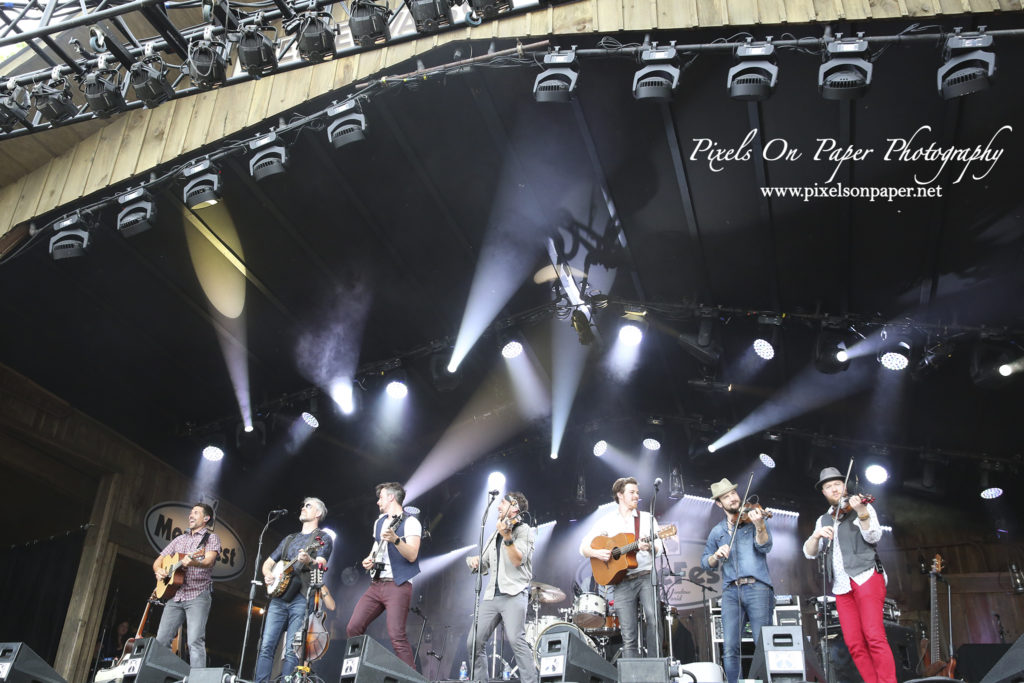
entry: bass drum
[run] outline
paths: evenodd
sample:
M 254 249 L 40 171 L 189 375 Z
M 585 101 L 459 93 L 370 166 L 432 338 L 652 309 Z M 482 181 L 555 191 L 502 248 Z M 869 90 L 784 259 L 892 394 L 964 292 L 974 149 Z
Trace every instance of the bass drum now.
M 607 602 L 604 597 L 593 593 L 583 593 L 576 597 L 573 604 L 573 619 L 574 623 L 584 629 L 601 628 L 605 627 L 608 610 Z
M 525 628 L 525 633 L 527 641 L 531 648 L 535 650 L 542 632 L 550 626 L 561 623 L 565 623 L 561 616 L 544 615 L 535 620 L 531 620 L 526 623 Z

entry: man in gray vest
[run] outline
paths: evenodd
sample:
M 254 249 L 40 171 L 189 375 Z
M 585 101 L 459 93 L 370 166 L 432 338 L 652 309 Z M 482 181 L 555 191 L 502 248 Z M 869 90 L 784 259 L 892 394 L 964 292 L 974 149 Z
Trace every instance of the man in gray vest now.
M 895 664 L 883 625 L 883 608 L 887 580 L 875 548 L 883 533 L 875 509 L 858 495 L 848 496 L 843 475 L 833 466 L 822 470 L 816 486 L 830 503 L 830 510 L 817 519 L 814 532 L 803 545 L 804 556 L 812 560 L 824 549 L 826 574 L 832 581 L 842 634 L 857 669 L 865 683 L 897 683 Z
M 528 508 L 528 501 L 521 492 L 510 492 L 500 502 L 497 509 L 498 519 L 494 539 L 484 550 L 484 555 L 466 558 L 470 570 L 490 573 L 491 577 L 480 605 L 478 623 L 474 641 L 472 628 L 466 642 L 470 657 L 475 657 L 474 680 L 488 681 L 485 644 L 500 622 L 504 625 L 505 634 L 512 646 L 518 668 L 519 679 L 525 683 L 536 683 L 538 676 L 531 647 L 525 635 L 525 624 L 532 571 L 532 555 L 535 539 L 535 529 L 519 518 Z

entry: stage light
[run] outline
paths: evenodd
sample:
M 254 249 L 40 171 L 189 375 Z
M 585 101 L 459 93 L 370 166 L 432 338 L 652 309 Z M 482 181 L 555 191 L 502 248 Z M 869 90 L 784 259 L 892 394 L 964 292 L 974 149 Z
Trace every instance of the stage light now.
M 664 438 L 664 431 L 661 425 L 661 420 L 657 418 L 649 418 L 641 434 L 643 448 L 653 452 L 661 449 Z
M 894 334 L 885 329 L 880 332 L 882 342 L 879 348 L 877 356 L 878 361 L 885 369 L 893 371 L 902 371 L 908 367 L 911 354 L 911 343 L 909 337 L 903 334 Z
M 495 471 L 488 474 L 487 485 L 488 491 L 492 491 L 497 490 L 500 494 L 504 493 L 504 489 L 506 482 L 506 476 L 501 472 Z
M 404 399 L 408 394 L 408 387 L 406 381 L 406 375 L 404 371 L 400 370 L 396 370 L 389 375 L 387 384 L 385 389 L 388 396 L 394 399 Z
M 331 107 L 324 113 L 330 121 L 327 128 L 327 136 L 330 143 L 337 149 L 353 142 L 365 139 L 366 118 L 357 99 L 351 99 Z
M 106 63 L 107 55 L 99 55 L 96 67 L 85 74 L 82 86 L 88 105 L 95 115 L 101 118 L 105 118 L 126 109 L 126 103 L 122 93 L 118 70 L 107 68 Z
M 847 370 L 850 364 L 847 336 L 840 330 L 823 327 L 818 334 L 815 348 L 814 365 L 819 372 L 827 374 L 833 374 Z
M 950 340 L 934 339 L 928 340 L 922 348 L 921 356 L 912 369 L 913 376 L 918 379 L 925 377 L 947 363 L 952 358 L 955 346 Z
M 502 357 L 510 360 L 520 356 L 523 351 L 523 345 L 518 334 L 510 328 L 506 328 L 499 331 L 498 336 L 498 342 Z
M 538 102 L 553 102 L 564 103 L 569 102 L 576 88 L 579 71 L 579 66 L 576 56 L 576 45 L 567 51 L 562 51 L 556 46 L 553 51 L 546 53 L 543 60 L 546 68 L 536 77 L 533 89 L 534 98 Z
M 54 235 L 49 242 L 49 252 L 54 261 L 79 257 L 85 254 L 89 246 L 91 225 L 86 216 L 77 212 L 62 218 L 53 224 Z
M 559 454 L 558 453 L 553 451 L 553 452 L 550 453 L 550 459 L 555 460 L 557 460 L 559 456 Z
M 746 44 L 737 46 L 735 53 L 738 63 L 729 70 L 727 77 L 727 85 L 730 95 L 734 99 L 745 101 L 758 101 L 767 99 L 772 93 L 777 83 L 778 75 L 778 68 L 775 63 L 775 47 L 769 42 L 752 42 L 752 38 L 747 38 Z
M 366 0 L 352 0 L 349 12 L 349 28 L 354 42 L 361 47 L 369 47 L 379 42 L 388 42 L 391 37 L 389 23 L 392 12 L 389 7 Z
M 156 215 L 156 206 L 152 197 L 145 188 L 139 187 L 121 194 L 117 196 L 117 203 L 120 208 L 117 215 L 116 228 L 123 237 L 131 237 L 146 231 L 154 226 Z
M 251 424 L 247 424 L 243 426 L 243 431 L 248 434 L 254 432 L 255 427 Z
M 769 360 L 773 359 L 776 353 L 776 345 L 778 342 L 778 336 L 782 321 L 780 316 L 762 315 L 757 317 L 759 332 L 753 343 L 753 348 L 757 356 L 765 360 Z
M 313 63 L 323 62 L 336 56 L 336 38 L 338 30 L 331 14 L 326 12 L 307 11 L 297 15 L 285 25 L 287 33 L 298 33 L 297 45 L 300 58 L 305 61 Z
M 17 83 L 15 79 L 11 77 L 5 85 L 6 94 L 0 100 L 0 132 L 10 132 L 16 125 L 20 124 L 27 127 L 31 127 L 28 118 L 28 112 L 31 105 L 31 97 L 28 91 Z
M 773 469 L 776 467 L 776 463 L 773 457 L 769 453 L 765 452 L 761 452 L 759 455 L 759 459 L 764 466 L 769 469 Z
M 67 79 L 61 76 L 59 67 L 54 67 L 49 81 L 39 83 L 33 88 L 31 96 L 32 105 L 47 122 L 57 123 L 72 117 L 77 114 L 77 107 L 74 103 L 70 85 Z
M 991 35 L 984 33 L 984 26 L 979 31 L 961 32 L 962 28 L 956 27 L 954 35 L 947 37 L 943 52 L 944 64 L 937 70 L 937 88 L 942 97 L 948 100 L 988 89 L 995 72 L 995 54 L 984 49 L 991 47 L 993 40 Z
M 856 37 L 843 38 L 841 33 L 826 44 L 825 60 L 819 68 L 818 79 L 819 92 L 823 98 L 833 100 L 851 100 L 862 96 L 867 90 L 872 80 L 873 66 L 869 60 L 868 43 L 860 32 Z
M 666 47 L 658 47 L 657 43 L 653 43 L 651 47 L 643 51 L 640 56 L 640 60 L 643 65 L 636 73 L 633 80 L 633 95 L 635 99 L 656 102 L 668 102 L 672 100 L 673 92 L 678 85 L 680 71 L 674 40 Z
M 265 421 L 256 419 L 245 422 L 240 422 L 236 425 L 235 436 L 235 440 L 236 448 L 242 449 L 244 445 L 257 444 L 260 446 L 266 446 L 266 433 L 267 429 Z
M 221 86 L 226 81 L 227 60 L 225 54 L 228 50 L 227 46 L 220 40 L 215 39 L 213 27 L 208 25 L 204 30 L 202 39 L 194 40 L 189 43 L 186 67 L 193 86 L 203 89 L 212 89 Z
M 473 14 L 484 19 L 494 19 L 500 13 L 509 11 L 512 7 L 511 0 L 469 0 L 469 5 Z
M 707 450 L 709 453 L 713 453 L 717 451 L 718 447 L 713 443 L 707 445 Z
M 1001 376 L 1006 377 L 1010 376 L 1013 372 L 1013 368 L 1012 365 L 1007 363 L 1008 364 L 1003 364 L 999 366 L 998 371 Z
M 183 200 L 190 209 L 197 210 L 211 206 L 220 201 L 220 169 L 208 159 L 204 158 L 190 164 L 182 169 L 181 174 L 187 180 L 183 193 Z
M 254 151 L 249 164 L 250 174 L 257 182 L 270 177 L 284 173 L 287 169 L 288 161 L 288 152 L 276 133 L 272 132 L 250 141 L 249 146 Z
M 430 355 L 429 364 L 432 384 L 437 391 L 442 392 L 447 392 L 452 391 L 460 384 L 462 377 L 461 373 L 457 371 L 449 371 L 448 364 L 452 352 L 451 348 L 447 347 Z
M 776 465 L 775 457 L 782 439 L 781 433 L 772 431 L 768 431 L 763 434 L 761 448 L 759 454 L 759 459 L 764 466 L 769 469 L 773 469 Z
M 344 415 L 348 416 L 354 414 L 356 407 L 356 399 L 354 387 L 350 378 L 342 377 L 331 384 L 330 391 L 330 395 L 332 399 Z
M 646 310 L 640 309 L 627 309 L 623 316 L 623 322 L 619 329 L 618 338 L 624 345 L 634 347 L 639 345 L 642 341 L 645 332 L 648 326 L 646 318 Z
M 206 445 L 202 451 L 202 457 L 207 460 L 214 462 L 222 460 L 224 456 L 224 452 L 223 449 L 215 445 Z
M 259 78 L 274 71 L 278 65 L 275 42 L 268 37 L 265 32 L 276 29 L 270 26 L 262 25 L 262 13 L 258 13 L 255 18 L 255 24 L 243 26 L 240 32 L 236 52 L 241 68 L 254 78 Z
M 607 450 L 608 446 L 608 442 L 602 439 L 594 443 L 592 451 L 595 456 L 599 457 L 605 454 Z
M 451 6 L 455 0 L 407 0 L 406 4 L 415 24 L 416 31 L 420 33 L 433 33 L 444 27 L 451 26 L 453 19 Z
M 879 464 L 870 464 L 865 470 L 865 478 L 872 484 L 879 485 L 884 483 L 889 479 L 889 474 L 886 468 Z
M 301 416 L 302 420 L 311 428 L 315 430 L 319 427 L 319 421 L 316 416 L 312 413 L 308 411 L 302 411 Z
M 1007 378 L 1014 374 L 1021 367 L 1020 348 L 1010 340 L 989 337 L 985 337 L 977 341 L 972 347 L 969 362 L 969 371 L 971 379 L 976 386 L 987 388 L 993 388 L 1002 386 L 1008 382 Z
M 998 487 L 990 487 L 983 489 L 980 493 L 980 497 L 984 499 L 989 500 L 997 498 L 1003 495 L 1004 492 L 1002 488 Z
M 685 494 L 685 488 L 683 478 L 678 467 L 674 467 L 671 471 L 669 479 L 669 489 L 668 498 L 672 500 L 677 500 L 683 498 Z
M 174 94 L 173 87 L 167 78 L 168 66 L 158 55 L 154 54 L 152 44 L 147 44 L 145 55 L 140 61 L 133 64 L 129 70 L 128 79 L 137 98 L 142 101 L 145 107 L 152 109 L 169 100 Z

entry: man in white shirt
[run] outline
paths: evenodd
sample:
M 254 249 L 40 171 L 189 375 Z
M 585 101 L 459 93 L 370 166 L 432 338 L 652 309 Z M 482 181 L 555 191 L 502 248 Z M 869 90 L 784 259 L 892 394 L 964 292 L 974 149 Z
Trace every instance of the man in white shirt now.
M 373 533 L 374 543 L 368 556 L 362 560 L 362 566 L 371 573 L 371 584 L 355 606 L 346 631 L 349 638 L 363 634 L 371 622 L 386 610 L 387 631 L 396 655 L 404 662 L 415 669 L 414 653 L 406 635 L 406 625 L 412 594 L 411 579 L 419 573 L 418 553 L 420 548 L 422 528 L 418 518 L 404 515 L 403 506 L 406 491 L 399 482 L 385 482 L 376 487 L 380 515 L 375 523 Z
M 818 518 L 813 534 L 804 542 L 803 549 L 806 558 L 813 559 L 824 549 L 826 573 L 831 576 L 842 635 L 857 669 L 865 683 L 897 683 L 893 654 L 888 643 L 883 622 L 883 608 L 886 591 L 886 578 L 875 548 L 883 533 L 873 507 L 857 495 L 848 496 L 843 476 L 837 468 L 829 467 L 822 470 L 816 486 L 830 503 L 830 510 Z
M 652 519 L 650 513 L 637 511 L 640 498 L 638 484 L 634 477 L 617 479 L 612 488 L 613 499 L 617 504 L 617 509 L 599 519 L 581 543 L 579 550 L 584 557 L 607 562 L 612 556 L 609 548 L 597 549 L 590 547 L 596 536 L 613 536 L 623 533 L 633 534 L 639 540 L 636 556 L 637 567 L 629 569 L 624 579 L 614 587 L 614 609 L 618 617 L 623 640 L 622 657 L 640 657 L 638 643 L 638 601 L 642 607 L 646 623 L 646 639 L 647 657 L 657 657 L 661 654 L 654 651 L 659 618 L 655 590 L 650 576 L 653 565 L 654 555 L 660 542 L 656 540 L 655 546 L 642 539 L 651 537 Z M 654 531 L 660 528 L 654 519 Z

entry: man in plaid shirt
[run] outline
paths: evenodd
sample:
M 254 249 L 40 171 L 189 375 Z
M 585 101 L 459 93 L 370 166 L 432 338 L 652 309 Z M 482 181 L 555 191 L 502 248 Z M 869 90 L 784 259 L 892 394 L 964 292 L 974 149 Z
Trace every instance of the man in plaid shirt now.
M 157 580 L 168 577 L 161 565 L 164 557 L 180 552 L 186 555 L 182 562 L 185 567 L 184 581 L 175 594 L 165 605 L 156 637 L 156 642 L 168 647 L 183 621 L 187 621 L 188 641 L 191 667 L 206 668 L 205 632 L 212 599 L 212 572 L 222 546 L 218 536 L 207 527 L 213 517 L 213 509 L 205 503 L 195 503 L 189 514 L 188 531 L 174 538 L 161 552 L 154 562 L 153 567 Z M 201 560 L 192 558 L 201 548 L 205 551 Z

